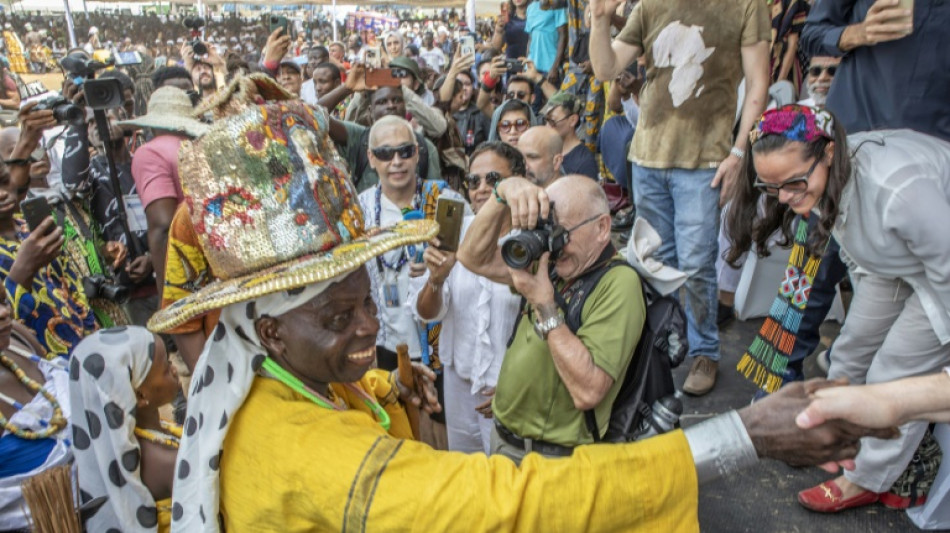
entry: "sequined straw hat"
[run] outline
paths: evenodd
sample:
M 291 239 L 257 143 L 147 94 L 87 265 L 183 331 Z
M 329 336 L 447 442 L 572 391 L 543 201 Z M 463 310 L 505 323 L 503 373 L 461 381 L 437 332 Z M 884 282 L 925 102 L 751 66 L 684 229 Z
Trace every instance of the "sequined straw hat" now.
M 394 248 L 431 239 L 439 228 L 433 221 L 404 221 L 390 227 L 365 230 L 357 195 L 344 164 L 328 136 L 328 117 L 325 110 L 297 101 L 267 76 L 255 75 L 235 80 L 197 111 L 213 113 L 216 121 L 206 134 L 193 141 L 183 141 L 179 154 L 179 171 L 191 218 L 200 246 L 218 280 L 159 311 L 149 320 L 148 328 L 157 332 L 167 331 L 209 311 L 279 291 L 292 290 L 354 271 L 372 258 Z

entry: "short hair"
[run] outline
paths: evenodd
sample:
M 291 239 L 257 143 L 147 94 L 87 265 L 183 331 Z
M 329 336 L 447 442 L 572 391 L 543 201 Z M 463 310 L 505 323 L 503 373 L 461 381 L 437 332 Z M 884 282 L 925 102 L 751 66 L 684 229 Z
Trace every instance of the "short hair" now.
M 156 89 L 162 86 L 167 81 L 171 79 L 182 78 L 191 82 L 192 80 L 191 76 L 185 68 L 178 66 L 169 67 L 165 66 L 159 68 L 152 73 L 151 78 L 153 84 Z
M 530 89 L 529 93 L 535 93 L 535 85 L 533 81 L 523 75 L 516 75 L 508 79 L 507 86 L 508 88 L 513 83 L 520 82 L 528 84 Z
M 375 135 L 378 129 L 390 126 L 402 126 L 408 131 L 414 145 L 418 145 L 416 138 L 415 133 L 410 123 L 403 118 L 392 115 L 387 115 L 375 121 L 370 129 L 369 136 L 369 148 L 374 148 L 377 144 L 375 141 Z
M 323 62 L 314 67 L 314 71 L 322 69 L 330 70 L 333 76 L 337 78 L 341 78 L 341 72 L 339 68 L 336 64 L 329 62 Z
M 113 69 L 114 70 L 109 70 L 99 75 L 99 79 L 116 79 L 118 80 L 123 91 L 130 90 L 135 94 L 135 85 L 129 76 L 119 70 Z
M 320 45 L 319 45 L 312 47 L 308 52 L 308 57 L 316 52 L 322 52 L 322 54 L 328 57 L 329 55 L 329 51 L 327 47 Z
M 526 165 L 523 155 L 514 147 L 502 141 L 485 141 L 477 146 L 469 158 L 470 163 L 483 153 L 491 152 L 507 161 L 513 176 L 524 176 L 526 172 Z

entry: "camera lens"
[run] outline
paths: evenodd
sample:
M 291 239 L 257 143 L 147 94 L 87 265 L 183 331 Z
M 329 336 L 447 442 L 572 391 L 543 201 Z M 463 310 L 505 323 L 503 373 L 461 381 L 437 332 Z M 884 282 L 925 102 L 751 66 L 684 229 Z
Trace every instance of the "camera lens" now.
M 501 251 L 502 258 L 507 265 L 515 269 L 525 269 L 534 261 L 538 259 L 546 249 L 548 232 L 541 230 L 533 230 L 531 231 L 526 231 L 512 237 L 503 243 Z
M 110 283 L 104 283 L 100 288 L 100 292 L 103 297 L 111 301 L 118 303 L 124 303 L 128 301 L 130 296 L 129 288 L 122 285 Z
M 202 56 L 206 55 L 208 53 L 208 49 L 206 45 L 201 42 L 197 41 L 193 44 L 192 48 L 195 55 Z
M 83 109 L 76 105 L 68 103 L 55 107 L 53 111 L 54 118 L 60 123 L 66 123 L 74 125 L 81 125 L 85 119 L 85 113 Z

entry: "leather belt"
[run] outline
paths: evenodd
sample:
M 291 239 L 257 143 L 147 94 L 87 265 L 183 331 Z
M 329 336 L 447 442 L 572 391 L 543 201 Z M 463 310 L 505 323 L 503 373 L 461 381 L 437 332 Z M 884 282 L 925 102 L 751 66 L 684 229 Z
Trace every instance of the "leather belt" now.
M 527 438 L 522 438 L 506 428 L 496 419 L 495 426 L 500 437 L 508 444 L 526 452 L 536 452 L 546 456 L 571 456 L 574 448 L 538 440 Z

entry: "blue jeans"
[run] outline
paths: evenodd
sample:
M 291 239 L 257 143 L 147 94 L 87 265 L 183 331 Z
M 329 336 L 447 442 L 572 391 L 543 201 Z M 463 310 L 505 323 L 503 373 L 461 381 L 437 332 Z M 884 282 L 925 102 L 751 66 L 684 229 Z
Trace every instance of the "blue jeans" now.
M 710 183 L 715 175 L 716 169 L 655 169 L 632 164 L 632 170 L 634 203 L 638 216 L 643 217 L 658 233 L 663 242 L 656 255 L 665 264 L 685 272 L 688 276 L 685 286 L 689 352 L 690 357 L 703 355 L 717 361 L 721 355 L 717 321 L 718 290 L 715 263 L 719 252 L 718 237 L 720 219 L 719 190 L 711 188 Z

